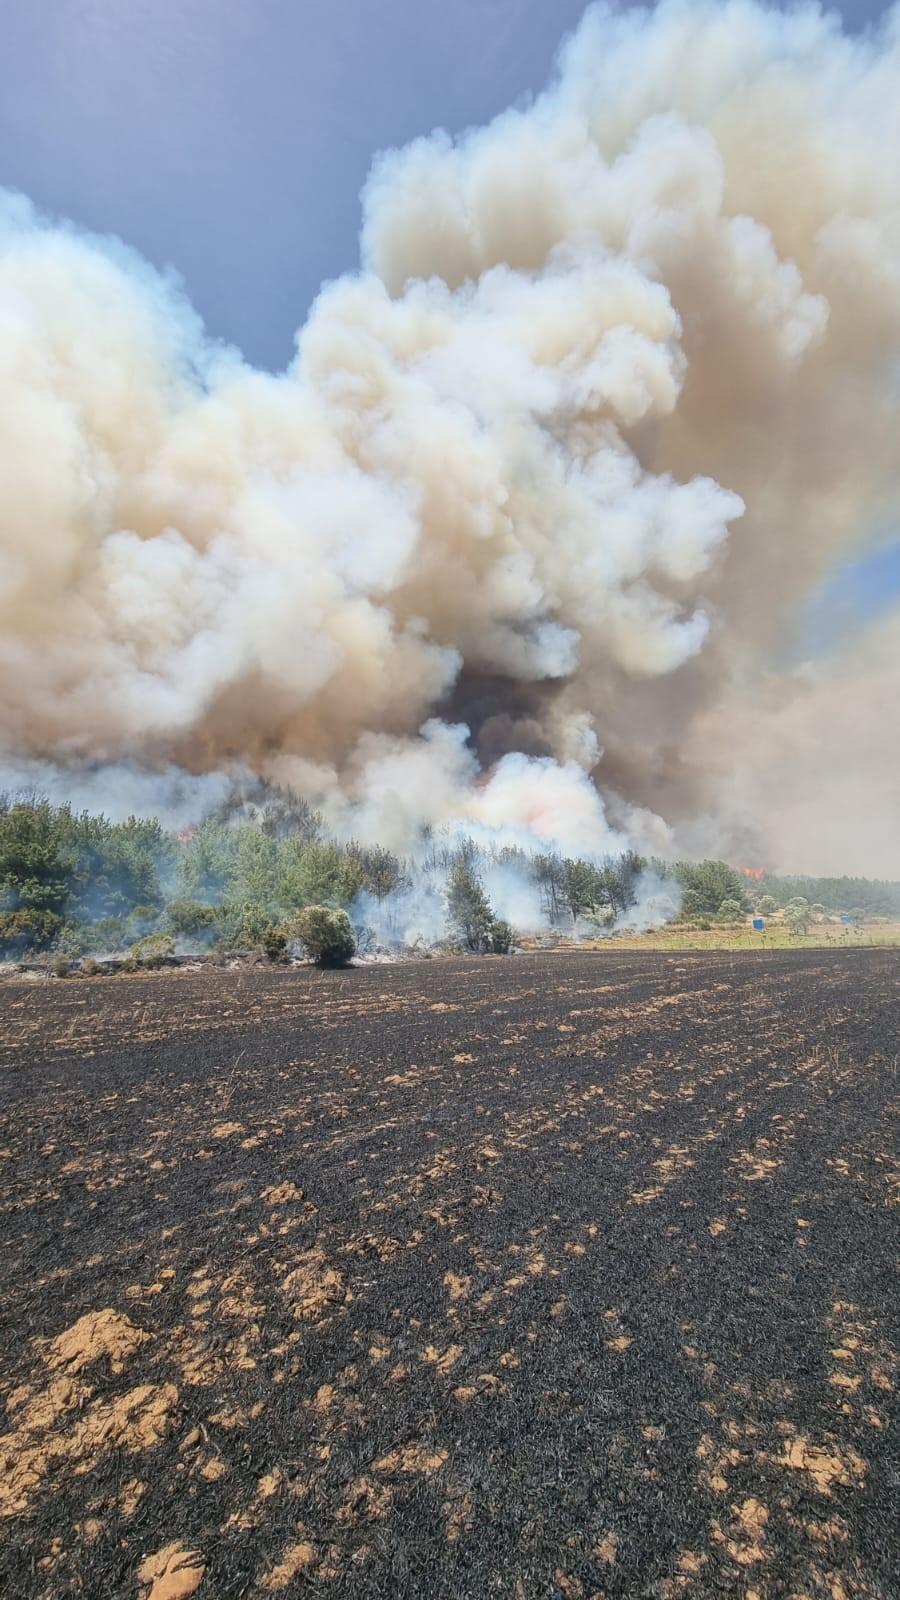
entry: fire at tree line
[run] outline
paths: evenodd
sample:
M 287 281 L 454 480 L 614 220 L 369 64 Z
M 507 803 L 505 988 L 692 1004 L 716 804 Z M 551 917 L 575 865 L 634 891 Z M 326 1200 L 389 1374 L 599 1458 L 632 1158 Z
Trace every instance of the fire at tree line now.
M 496 913 L 484 886 L 494 872 L 511 873 L 530 890 L 545 927 L 599 934 L 613 929 L 636 903 L 642 875 L 649 869 L 671 892 L 679 920 L 702 927 L 735 922 L 752 910 L 765 914 L 782 910 L 789 930 L 802 934 L 819 915 L 848 912 L 853 918 L 900 915 L 900 883 L 864 879 L 751 875 L 720 861 L 646 861 L 632 851 L 599 861 L 510 846 L 487 846 L 468 837 L 426 836 L 413 861 L 384 848 L 330 839 L 319 816 L 304 800 L 275 789 L 253 804 L 240 796 L 186 834 L 168 831 L 156 820 L 132 818 L 122 823 L 33 796 L 0 796 L 0 957 L 7 960 L 44 957 L 60 975 L 79 961 L 82 970 L 95 970 L 94 957 L 115 955 L 126 969 L 163 964 L 178 951 L 262 955 L 276 962 L 300 954 L 323 965 L 341 965 L 377 943 L 425 943 L 476 952 L 508 953 L 520 931 Z M 417 937 L 403 931 L 405 909 L 415 905 L 425 892 L 440 909 L 440 932 Z

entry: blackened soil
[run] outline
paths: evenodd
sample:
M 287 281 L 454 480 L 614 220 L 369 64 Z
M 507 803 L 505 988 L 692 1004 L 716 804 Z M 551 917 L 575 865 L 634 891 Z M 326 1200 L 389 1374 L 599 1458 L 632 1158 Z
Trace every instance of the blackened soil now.
M 7 985 L 0 989 L 0 1119 L 3 1429 L 0 1445 L 0 1589 L 7 1597 L 147 1595 L 140 1564 L 170 1543 L 190 1553 L 190 1574 L 153 1594 L 216 1600 L 273 1593 L 398 1597 L 705 1597 L 895 1597 L 900 1591 L 896 1417 L 896 1127 L 900 957 L 889 951 L 757 955 L 557 954 L 374 967 L 335 975 L 273 970 Z

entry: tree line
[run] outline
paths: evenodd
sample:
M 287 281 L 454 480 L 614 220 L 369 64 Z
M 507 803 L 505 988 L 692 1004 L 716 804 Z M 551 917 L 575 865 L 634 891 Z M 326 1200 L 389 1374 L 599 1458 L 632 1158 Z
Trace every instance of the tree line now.
M 900 885 L 855 879 L 768 878 L 752 884 L 726 862 L 647 862 L 634 852 L 600 860 L 490 845 L 466 838 L 425 835 L 413 861 L 380 846 L 334 840 L 306 802 L 282 790 L 262 790 L 231 800 L 198 827 L 179 833 L 164 829 L 158 820 L 132 818 L 120 823 L 36 796 L 0 797 L 0 953 L 6 958 L 48 950 L 68 959 L 130 950 L 138 961 L 182 947 L 264 952 L 277 960 L 298 943 L 310 949 L 328 939 L 344 959 L 366 935 L 366 918 L 380 924 L 385 906 L 413 904 L 424 886 L 438 886 L 442 937 L 468 950 L 504 952 L 512 947 L 516 931 L 493 907 L 486 885 L 510 878 L 528 889 L 544 926 L 607 929 L 635 905 L 645 871 L 679 885 L 684 919 L 741 917 L 758 905 L 787 907 L 800 901 L 816 909 L 900 912 Z M 311 920 L 310 909 L 329 914 Z

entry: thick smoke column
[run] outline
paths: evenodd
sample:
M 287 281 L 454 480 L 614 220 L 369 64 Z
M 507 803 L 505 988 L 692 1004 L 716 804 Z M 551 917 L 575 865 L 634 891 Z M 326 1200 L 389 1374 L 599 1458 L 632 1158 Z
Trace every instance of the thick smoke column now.
M 454 143 L 439 134 L 377 161 L 364 198 L 363 270 L 322 290 L 284 375 L 258 373 L 210 342 L 179 292 L 121 246 L 46 224 L 17 196 L 0 201 L 0 561 L 2 740 L 7 763 L 120 764 L 209 775 L 241 768 L 296 787 L 324 809 L 334 828 L 403 848 L 423 823 L 460 823 L 598 853 L 628 841 L 665 851 L 712 828 L 722 848 L 745 836 L 775 864 L 789 834 L 734 782 L 733 763 L 749 747 L 778 783 L 794 754 L 768 741 L 752 710 L 764 678 L 766 715 L 795 698 L 795 678 L 771 672 L 800 607 L 836 559 L 873 541 L 900 504 L 896 423 L 900 289 L 900 12 L 892 11 L 878 36 L 852 41 L 813 7 L 785 15 L 748 1 L 673 0 L 650 12 L 595 8 L 563 52 L 556 80 L 539 100 Z M 825 828 L 827 861 L 839 864 L 840 830 Z M 878 739 L 854 752 L 862 770 L 879 759 Z

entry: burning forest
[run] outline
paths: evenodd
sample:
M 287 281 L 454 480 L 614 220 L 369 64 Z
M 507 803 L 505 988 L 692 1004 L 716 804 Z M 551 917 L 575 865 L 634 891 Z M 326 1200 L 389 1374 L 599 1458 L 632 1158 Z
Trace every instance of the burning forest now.
M 726 935 L 755 911 L 783 916 L 797 934 L 844 913 L 856 925 L 868 917 L 900 919 L 900 884 L 856 879 L 779 878 L 716 861 L 662 861 L 629 851 L 600 858 L 500 843 L 489 829 L 475 835 L 446 829 L 420 837 L 415 852 L 402 856 L 383 846 L 337 840 L 328 833 L 323 820 L 302 798 L 258 785 L 238 796 L 235 791 L 202 825 L 169 831 L 157 819 L 130 819 L 121 823 L 34 797 L 0 797 L 0 961 L 36 963 L 39 970 L 92 972 L 158 966 L 174 959 L 264 957 L 277 962 L 306 954 L 340 966 L 356 956 L 463 951 L 502 954 L 536 938 L 577 943 L 642 932 L 676 920 L 683 930 L 719 928 Z
M 817 5 L 737 0 L 588 5 L 543 91 L 455 137 L 440 130 L 374 156 L 362 195 L 358 266 L 320 288 L 283 370 L 262 370 L 206 329 L 177 276 L 0 188 L 0 1592 L 11 1600 L 265 1600 L 276 1595 L 375 1600 L 884 1600 L 897 1593 L 896 1109 L 900 987 L 900 578 L 873 585 L 900 553 L 900 2 L 856 34 Z M 118 61 L 146 118 L 145 39 L 163 61 L 159 139 L 190 179 L 190 230 L 207 244 L 200 195 L 245 226 L 250 259 L 271 272 L 283 211 L 221 205 L 256 124 L 222 64 L 237 58 L 266 95 L 258 186 L 304 151 L 333 204 L 329 139 L 371 125 L 348 68 L 416 83 L 420 27 L 459 31 L 471 74 L 559 7 L 523 0 L 479 5 L 91 4 L 0 6 L 0 80 L 35 37 L 63 102 L 77 55 L 76 123 L 96 132 Z M 313 115 L 295 81 L 294 40 L 318 73 L 337 11 L 339 95 Z M 14 106 L 41 120 L 34 144 L 59 154 L 54 101 L 15 83 Z M 273 140 L 268 91 L 276 48 L 299 147 Z M 198 53 L 202 110 L 183 89 L 181 48 Z M 227 113 L 233 146 L 214 137 L 211 102 Z M 180 136 L 187 104 L 203 151 Z

